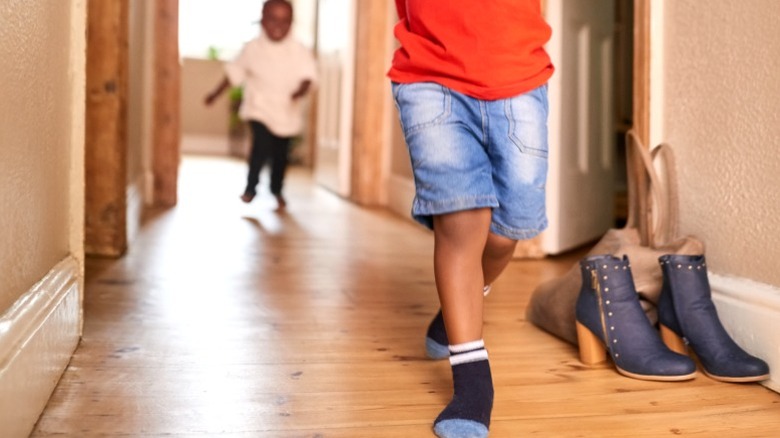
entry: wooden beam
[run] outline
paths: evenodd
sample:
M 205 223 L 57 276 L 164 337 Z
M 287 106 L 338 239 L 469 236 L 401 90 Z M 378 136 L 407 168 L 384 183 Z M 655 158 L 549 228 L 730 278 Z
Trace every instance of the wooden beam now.
M 650 10 L 650 0 L 634 0 L 634 28 L 633 91 L 634 95 L 633 104 L 633 119 L 634 129 L 642 142 L 647 145 L 649 138 L 650 104 Z
M 127 211 L 126 189 L 127 181 L 127 106 L 129 58 L 128 51 L 128 0 L 110 1 L 88 1 L 87 56 L 87 76 L 85 152 L 85 253 L 92 255 L 118 256 L 124 253 L 127 247 L 126 215 Z
M 388 41 L 390 29 L 388 25 L 390 9 L 386 0 L 380 1 L 356 1 L 357 17 L 355 64 L 355 79 L 351 192 L 351 200 L 362 205 L 381 205 L 386 197 L 385 151 L 388 146 L 385 131 L 385 124 L 388 118 L 386 101 L 389 85 L 386 75 L 388 50 Z
M 154 32 L 155 36 L 155 59 L 153 92 L 154 109 L 152 135 L 153 140 L 152 167 L 154 181 L 153 190 L 153 203 L 158 206 L 174 206 L 177 202 L 177 183 L 180 158 L 181 121 L 180 104 L 180 71 L 178 41 L 178 0 L 155 0 Z
M 651 37 L 650 30 L 650 0 L 634 0 L 634 48 L 633 71 L 633 128 L 642 144 L 649 148 L 650 102 L 650 72 L 651 64 L 650 41 Z M 648 244 L 650 239 L 650 228 L 652 212 L 649 203 L 649 197 L 645 195 L 648 189 L 648 181 L 644 178 L 638 178 L 637 188 L 639 211 L 643 213 L 638 215 L 638 226 L 643 244 Z M 628 163 L 628 165 L 644 176 L 644 171 L 639 170 L 643 168 L 640 162 Z

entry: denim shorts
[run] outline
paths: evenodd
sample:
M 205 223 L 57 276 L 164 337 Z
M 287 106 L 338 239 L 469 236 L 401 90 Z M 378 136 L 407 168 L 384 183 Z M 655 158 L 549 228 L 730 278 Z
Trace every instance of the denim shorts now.
M 402 127 L 408 147 L 415 181 L 416 193 L 412 208 L 412 217 L 431 229 L 433 216 L 465 210 L 484 208 L 492 208 L 491 232 L 514 240 L 527 239 L 538 235 L 547 225 L 545 206 L 545 189 L 548 161 L 547 121 L 548 111 L 547 84 L 521 95 L 499 100 L 482 100 L 470 97 L 438 84 L 429 82 L 402 84 L 392 83 L 394 100 L 398 108 Z

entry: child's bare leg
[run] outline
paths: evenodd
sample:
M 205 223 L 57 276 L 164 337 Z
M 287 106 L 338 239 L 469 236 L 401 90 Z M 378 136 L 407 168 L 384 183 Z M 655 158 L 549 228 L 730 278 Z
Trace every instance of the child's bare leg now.
M 483 312 L 483 274 L 482 261 L 491 219 L 491 209 L 478 209 L 458 212 L 434 217 L 434 267 L 436 282 L 449 341 L 450 362 L 452 366 L 454 393 L 452 400 L 435 420 L 434 429 L 439 437 L 487 437 L 493 400 L 493 384 L 487 355 L 482 338 Z
M 493 233 L 489 233 L 482 258 L 482 267 L 483 271 L 484 285 L 491 285 L 504 270 L 513 256 L 517 241 Z
M 503 271 L 513 257 L 516 241 L 493 233 L 489 233 L 482 257 L 483 284 L 485 288 L 489 287 Z M 427 356 L 433 359 L 443 359 L 449 357 L 449 341 L 445 327 L 441 309 L 428 326 L 425 339 Z
M 436 216 L 434 220 L 434 269 L 438 291 L 450 344 L 456 344 L 481 339 L 482 335 L 483 286 L 482 255 L 486 244 L 491 216 L 490 209 L 477 209 Z

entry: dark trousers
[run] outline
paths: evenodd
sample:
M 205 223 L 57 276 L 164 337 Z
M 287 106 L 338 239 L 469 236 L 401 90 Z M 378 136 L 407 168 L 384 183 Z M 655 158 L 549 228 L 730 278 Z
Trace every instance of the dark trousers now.
M 279 137 L 270 132 L 264 124 L 256 121 L 249 121 L 252 133 L 252 148 L 249 159 L 249 169 L 245 194 L 256 194 L 256 187 L 259 182 L 260 172 L 266 162 L 270 157 L 271 163 L 271 175 L 270 190 L 273 195 L 281 195 L 284 177 L 288 161 L 288 157 L 290 141 L 290 137 Z

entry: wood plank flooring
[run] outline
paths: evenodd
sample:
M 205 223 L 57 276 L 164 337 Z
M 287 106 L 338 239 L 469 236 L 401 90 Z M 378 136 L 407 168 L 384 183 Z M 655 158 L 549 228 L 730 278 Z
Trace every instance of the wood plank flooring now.
M 433 362 L 423 357 L 423 333 L 438 306 L 432 276 L 432 236 L 411 221 L 384 211 L 359 208 L 318 187 L 304 170 L 292 169 L 288 182 L 289 210 L 278 214 L 266 189 L 250 206 L 239 202 L 245 169 L 243 162 L 227 159 L 186 157 L 182 164 L 179 207 L 150 213 L 127 255 L 121 259 L 88 259 L 83 340 L 31 436 L 104 437 L 219 437 L 316 438 L 433 437 L 430 424 L 452 395 L 448 361 Z M 490 352 L 496 390 L 491 437 L 652 437 L 675 436 L 718 437 L 771 437 L 780 435 L 780 396 L 759 385 L 718 383 L 701 374 L 693 381 L 677 383 L 646 382 L 622 377 L 609 365 L 590 369 L 580 364 L 575 348 L 524 322 L 524 308 L 536 283 L 563 273 L 582 253 L 540 260 L 514 260 L 487 300 L 485 338 Z

